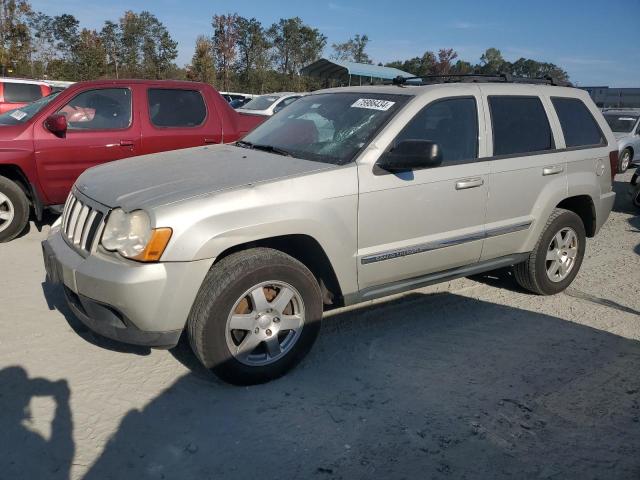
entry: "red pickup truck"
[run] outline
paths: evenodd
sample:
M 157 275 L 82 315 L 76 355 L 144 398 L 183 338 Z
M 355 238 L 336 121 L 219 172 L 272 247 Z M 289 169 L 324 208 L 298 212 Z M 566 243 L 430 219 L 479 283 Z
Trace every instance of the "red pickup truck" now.
M 72 185 L 83 171 L 98 164 L 139 155 L 209 144 L 224 143 L 236 141 L 264 120 L 260 117 L 240 114 L 234 111 L 212 86 L 202 83 L 177 81 L 109 80 L 76 83 L 64 91 L 47 96 L 25 106 L 0 115 L 0 242 L 11 240 L 25 228 L 31 208 L 40 221 L 44 207 L 59 210 L 64 203 Z

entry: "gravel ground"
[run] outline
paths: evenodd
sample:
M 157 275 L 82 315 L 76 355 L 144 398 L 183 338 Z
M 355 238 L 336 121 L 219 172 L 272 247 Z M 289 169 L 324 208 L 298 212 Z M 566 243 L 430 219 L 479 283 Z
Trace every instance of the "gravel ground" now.
M 456 281 L 327 315 L 322 336 L 307 359 L 286 377 L 266 385 L 244 388 L 223 385 L 200 367 L 184 343 L 170 351 L 128 347 L 95 336 L 75 320 L 63 304 L 60 291 L 46 285 L 39 245 L 49 227 L 45 225 L 0 248 L 0 479 L 135 478 L 261 479 L 460 478 L 640 478 L 640 220 L 625 197 L 619 194 L 614 212 L 597 238 L 590 240 L 581 272 L 568 292 L 552 297 L 532 296 L 517 288 L 507 271 Z M 616 189 L 623 193 L 631 174 L 617 177 Z

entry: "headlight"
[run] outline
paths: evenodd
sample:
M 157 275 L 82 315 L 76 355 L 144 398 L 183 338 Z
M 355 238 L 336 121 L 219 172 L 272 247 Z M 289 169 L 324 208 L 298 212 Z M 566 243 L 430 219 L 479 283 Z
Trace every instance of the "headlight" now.
M 101 243 L 106 250 L 116 251 L 126 258 L 143 261 L 158 261 L 171 237 L 172 230 L 168 228 L 151 229 L 149 216 L 142 210 L 127 213 L 117 207 L 110 213 L 102 235 Z

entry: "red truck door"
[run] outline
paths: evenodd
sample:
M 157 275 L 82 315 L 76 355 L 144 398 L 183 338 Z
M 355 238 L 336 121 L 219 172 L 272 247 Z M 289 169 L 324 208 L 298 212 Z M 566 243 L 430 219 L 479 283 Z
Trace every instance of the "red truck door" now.
M 141 110 L 141 115 L 144 120 L 142 130 L 141 153 L 145 154 L 191 147 L 222 142 L 222 124 L 214 102 L 209 98 L 209 93 L 196 85 L 192 88 L 186 87 L 148 86 Z
M 140 151 L 140 119 L 135 107 L 134 88 L 122 86 L 88 88 L 78 93 L 56 112 L 67 116 L 68 130 L 65 138 L 60 138 L 50 132 L 39 122 L 34 125 L 34 140 L 36 163 L 41 185 L 48 204 L 62 204 L 76 179 L 86 169 L 99 164 L 138 155 Z

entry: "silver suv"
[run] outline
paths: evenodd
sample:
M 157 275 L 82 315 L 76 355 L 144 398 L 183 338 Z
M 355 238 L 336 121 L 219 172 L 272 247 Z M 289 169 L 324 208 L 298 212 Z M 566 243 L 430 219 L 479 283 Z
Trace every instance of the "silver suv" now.
M 537 84 L 464 82 L 418 86 L 398 85 L 328 89 L 302 97 L 234 145 L 207 146 L 140 157 L 89 169 L 79 178 L 58 221 L 43 246 L 49 281 L 62 283 L 70 309 L 91 329 L 115 340 L 151 346 L 172 347 L 185 330 L 193 350 L 202 363 L 228 382 L 239 384 L 263 382 L 281 375 L 306 356 L 319 332 L 323 311 L 501 267 L 513 266 L 516 280 L 526 289 L 545 296 L 565 290 L 578 273 L 585 250 L 585 237 L 593 237 L 607 219 L 614 201 L 611 166 L 617 163 L 617 144 L 612 132 L 586 92 L 571 88 Z
M 624 173 L 633 164 L 640 161 L 640 109 L 607 109 L 603 111 L 604 117 L 613 132 L 618 143 L 619 157 L 617 168 L 617 173 Z

